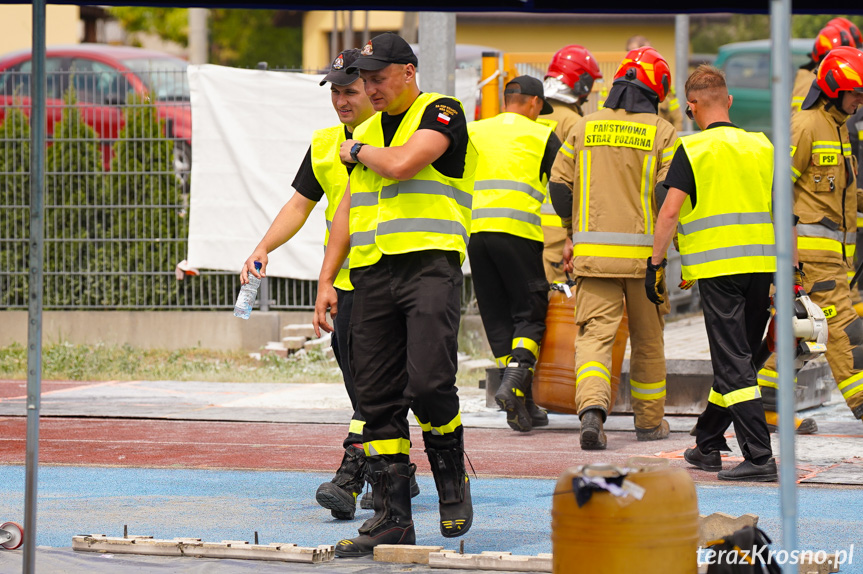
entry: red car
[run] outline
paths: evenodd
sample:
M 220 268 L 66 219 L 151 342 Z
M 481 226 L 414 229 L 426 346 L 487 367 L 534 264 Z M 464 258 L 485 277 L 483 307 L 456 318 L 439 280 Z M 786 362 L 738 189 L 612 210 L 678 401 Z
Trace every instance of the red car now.
M 130 93 L 137 93 L 154 101 L 160 117 L 165 123 L 166 136 L 174 140 L 175 171 L 186 181 L 191 161 L 191 112 L 186 71 L 188 65 L 186 61 L 161 52 L 130 47 L 95 44 L 48 46 L 46 55 L 47 99 L 47 130 L 49 139 L 53 133 L 54 123 L 59 122 L 64 104 L 63 96 L 70 85 L 74 86 L 83 119 L 94 129 L 101 141 L 105 168 L 109 169 L 111 156 L 110 148 L 123 125 L 123 109 Z M 8 107 L 20 107 L 28 117 L 30 113 L 31 51 L 27 50 L 0 56 L 0 124 Z

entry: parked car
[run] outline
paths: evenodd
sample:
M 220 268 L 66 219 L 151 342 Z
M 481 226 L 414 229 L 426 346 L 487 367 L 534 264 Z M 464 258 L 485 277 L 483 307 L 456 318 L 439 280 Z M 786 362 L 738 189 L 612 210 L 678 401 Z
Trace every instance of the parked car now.
M 189 89 L 186 73 L 188 62 L 161 52 L 130 47 L 95 44 L 49 46 L 46 53 L 47 105 L 47 130 L 49 137 L 53 134 L 54 124 L 60 120 L 63 107 L 63 96 L 70 85 L 74 86 L 78 102 L 84 121 L 94 129 L 101 141 L 105 168 L 109 169 L 111 156 L 110 146 L 115 141 L 124 122 L 123 109 L 130 93 L 139 94 L 155 103 L 159 116 L 165 123 L 166 136 L 175 140 L 174 151 L 175 172 L 187 180 L 191 162 L 191 115 Z M 6 107 L 20 107 L 29 117 L 30 109 L 32 63 L 30 50 L 16 52 L 0 57 L 0 123 Z
M 729 92 L 733 97 L 733 102 L 730 112 L 731 121 L 742 128 L 752 131 L 762 131 L 770 138 L 772 133 L 771 54 L 771 40 L 756 40 L 758 41 L 740 42 L 721 46 L 714 64 L 725 72 Z M 791 44 L 792 67 L 789 71 L 792 84 L 798 68 L 807 63 L 814 43 L 814 39 L 792 39 Z M 784 104 L 791 106 L 790 101 Z

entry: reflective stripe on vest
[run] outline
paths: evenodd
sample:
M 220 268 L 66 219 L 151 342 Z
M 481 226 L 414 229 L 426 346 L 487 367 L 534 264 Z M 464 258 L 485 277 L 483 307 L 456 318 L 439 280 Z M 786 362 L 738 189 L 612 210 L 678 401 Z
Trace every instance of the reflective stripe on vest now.
M 556 212 L 550 200 L 550 196 L 547 194 L 545 199 L 540 208 L 540 213 L 541 223 L 543 227 L 563 227 L 563 220 Z
M 330 231 L 333 217 L 346 189 L 349 177 L 347 170 L 340 160 L 339 153 L 341 143 L 345 141 L 345 133 L 343 124 L 328 128 L 316 130 L 313 135 L 311 145 L 311 161 L 312 169 L 316 179 L 327 197 L 327 204 L 325 212 L 326 222 L 326 232 L 324 240 L 324 248 L 328 244 Z M 334 282 L 334 287 L 346 291 L 354 289 L 349 279 L 348 262 L 346 259 Z
M 681 138 L 680 143 L 685 149 L 694 173 L 698 200 L 694 209 L 689 198 L 685 200 L 679 221 L 678 234 L 684 281 L 727 275 L 760 272 L 774 272 L 776 268 L 774 232 L 770 214 L 773 167 L 773 146 L 762 133 L 751 133 L 732 127 L 718 127 Z
M 478 159 L 474 189 L 471 233 L 484 232 L 501 232 L 536 241 L 543 241 L 541 207 L 547 196 L 545 177 L 540 178 L 541 164 L 552 128 L 515 113 L 504 112 L 492 118 L 473 122 L 468 125 L 470 139 L 482 153 Z
M 355 268 L 375 264 L 383 254 L 397 254 L 433 249 L 459 252 L 462 262 L 465 257 L 470 224 L 474 177 L 477 156 L 475 147 L 469 142 L 465 160 L 464 175 L 460 178 L 449 178 L 428 165 L 410 180 L 400 182 L 384 178 L 362 165 L 352 171 L 350 180 L 351 190 L 350 229 L 351 234 L 350 267 Z M 405 144 L 417 129 L 426 108 L 443 95 L 422 92 L 406 112 L 390 144 L 393 148 Z M 356 140 L 378 147 L 385 147 L 380 112 L 358 127 L 353 134 Z

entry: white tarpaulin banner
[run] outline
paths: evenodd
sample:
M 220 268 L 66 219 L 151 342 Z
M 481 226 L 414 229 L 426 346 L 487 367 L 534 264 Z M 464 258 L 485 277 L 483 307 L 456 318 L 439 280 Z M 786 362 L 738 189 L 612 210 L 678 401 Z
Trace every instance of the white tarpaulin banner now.
M 338 117 L 332 106 L 328 86 L 318 86 L 323 76 L 203 65 L 189 66 L 188 73 L 191 93 L 193 154 L 190 196 L 190 228 L 187 262 L 193 268 L 238 272 L 284 204 L 294 192 L 291 184 L 308 148 L 314 131 L 337 124 Z M 268 275 L 313 280 L 318 278 L 323 256 L 322 244 L 325 232 L 325 198 L 313 211 L 305 225 L 289 242 L 269 255 Z M 464 102 L 467 118 L 473 118 L 477 75 L 474 69 L 464 69 L 456 73 L 456 96 Z
M 284 204 L 293 194 L 292 181 L 308 148 L 314 131 L 339 123 L 332 106 L 328 87 L 318 86 L 322 76 L 202 65 L 188 67 L 191 94 L 193 159 L 191 175 L 188 262 L 191 267 L 238 272 Z M 269 255 L 268 275 L 317 280 L 322 262 L 325 227 L 324 209 L 327 202 L 322 201 L 311 214 L 305 226 L 283 247 Z

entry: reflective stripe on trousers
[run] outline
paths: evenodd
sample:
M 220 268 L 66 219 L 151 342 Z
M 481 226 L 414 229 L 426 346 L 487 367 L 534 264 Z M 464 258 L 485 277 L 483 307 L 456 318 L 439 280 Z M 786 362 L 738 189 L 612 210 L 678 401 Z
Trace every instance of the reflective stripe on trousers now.
M 723 408 L 727 408 L 737 404 L 761 398 L 761 394 L 757 385 L 741 389 L 735 390 L 723 395 L 712 389 L 711 390 L 707 401 Z

